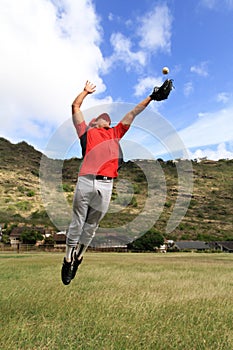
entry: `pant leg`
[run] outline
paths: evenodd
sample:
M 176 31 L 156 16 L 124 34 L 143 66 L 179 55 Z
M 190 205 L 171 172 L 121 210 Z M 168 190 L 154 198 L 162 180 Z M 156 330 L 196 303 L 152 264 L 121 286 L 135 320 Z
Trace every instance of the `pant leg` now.
M 83 228 L 80 238 L 79 242 L 87 246 L 90 244 L 93 238 L 101 220 L 107 212 L 111 198 L 112 193 L 113 181 L 111 180 L 94 180 L 94 190 L 93 194 L 88 210 L 86 219 Z
M 72 220 L 68 229 L 66 243 L 68 246 L 75 247 L 79 241 L 87 215 L 91 198 L 93 194 L 94 187 L 93 180 L 86 177 L 79 177 L 77 183 L 74 196 L 73 203 L 73 211 Z

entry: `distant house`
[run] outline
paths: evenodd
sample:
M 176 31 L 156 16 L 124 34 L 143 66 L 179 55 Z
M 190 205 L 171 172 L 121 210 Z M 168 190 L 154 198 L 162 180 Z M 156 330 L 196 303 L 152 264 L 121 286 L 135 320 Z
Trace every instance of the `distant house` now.
M 160 247 L 155 249 L 157 251 L 155 252 L 162 253 L 166 253 L 167 251 L 167 244 L 162 244 L 164 245 L 160 245 Z
M 99 228 L 96 233 L 96 234 L 91 243 L 92 248 L 107 247 L 105 248 L 109 247 L 120 248 L 120 247 L 125 249 L 127 245 L 128 241 L 128 237 L 127 236 L 123 234 L 119 234 L 119 232 L 113 232 L 109 233 Z
M 21 242 L 20 241 L 21 234 L 26 230 L 30 230 L 40 232 L 44 237 L 45 235 L 45 229 L 41 227 L 36 227 L 22 226 L 20 227 L 14 227 L 10 233 L 10 244 L 12 245 L 16 245 Z
M 202 241 L 176 241 L 175 243 L 174 241 L 173 249 L 179 251 L 203 251 L 208 250 L 210 249 L 210 245 L 206 242 Z
M 221 241 L 223 242 L 218 242 L 218 244 L 220 247 L 222 251 L 226 252 L 233 253 L 233 241 Z
M 56 245 L 65 245 L 66 243 L 66 235 L 63 231 L 62 233 L 57 233 L 53 235 L 54 240 Z
M 10 243 L 11 245 L 15 245 L 19 243 L 20 241 L 20 237 L 22 233 L 25 229 L 25 227 L 14 227 L 10 233 Z
M 211 248 L 212 249 L 216 250 L 220 250 L 224 252 L 226 252 L 233 253 L 233 241 L 217 241 L 215 242 L 211 242 L 209 243 Z

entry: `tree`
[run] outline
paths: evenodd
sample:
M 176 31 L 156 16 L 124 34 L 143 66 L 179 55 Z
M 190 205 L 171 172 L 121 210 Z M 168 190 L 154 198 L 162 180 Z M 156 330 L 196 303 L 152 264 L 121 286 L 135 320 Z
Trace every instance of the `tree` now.
M 44 245 L 47 246 L 54 247 L 55 241 L 53 237 L 54 236 L 49 235 L 51 236 L 45 237 L 44 241 Z
M 5 234 L 2 234 L 2 237 L 1 242 L 4 244 L 10 244 L 10 239 L 9 235 Z
M 20 240 L 25 244 L 36 244 L 37 241 L 43 239 L 43 235 L 39 232 L 35 230 L 26 229 L 21 233 Z
M 155 251 L 156 247 L 160 247 L 160 245 L 164 244 L 164 239 L 162 235 L 157 231 L 153 228 L 152 228 L 148 231 L 142 236 L 138 238 L 132 242 L 127 245 L 127 246 L 129 250 L 140 251 Z

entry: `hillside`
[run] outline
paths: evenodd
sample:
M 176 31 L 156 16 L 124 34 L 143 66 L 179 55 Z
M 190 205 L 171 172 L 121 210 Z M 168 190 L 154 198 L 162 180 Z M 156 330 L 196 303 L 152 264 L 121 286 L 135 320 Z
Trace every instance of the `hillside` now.
M 173 232 L 166 234 L 166 238 L 176 240 L 180 239 L 209 240 L 233 240 L 233 160 L 221 160 L 217 162 L 203 160 L 199 162 L 192 162 L 194 182 L 194 186 L 191 201 L 186 214 L 181 222 Z M 169 218 L 174 208 L 178 192 L 178 185 L 176 164 L 171 161 L 164 162 L 160 159 L 156 161 L 144 160 L 124 163 L 120 171 L 120 176 L 115 182 L 110 210 L 99 226 L 103 229 L 113 229 L 128 223 L 143 213 L 144 207 L 149 201 L 151 208 L 162 202 L 162 211 L 154 226 L 159 231 L 165 235 L 165 229 Z M 41 197 L 39 181 L 41 154 L 31 146 L 24 142 L 13 144 L 0 137 L 0 225 L 20 224 L 41 225 L 48 228 L 54 228 L 47 214 Z M 63 190 L 70 207 L 81 159 L 73 158 L 65 161 L 57 160 L 49 160 L 53 167 L 62 166 L 62 188 L 56 189 L 59 191 Z M 146 170 L 147 174 L 155 176 L 153 184 L 150 189 L 149 200 L 148 196 L 148 184 L 142 169 Z M 151 217 L 148 209 L 146 215 L 142 217 L 145 223 Z M 156 174 L 152 174 L 154 166 L 161 170 Z M 164 198 L 163 184 L 167 190 Z

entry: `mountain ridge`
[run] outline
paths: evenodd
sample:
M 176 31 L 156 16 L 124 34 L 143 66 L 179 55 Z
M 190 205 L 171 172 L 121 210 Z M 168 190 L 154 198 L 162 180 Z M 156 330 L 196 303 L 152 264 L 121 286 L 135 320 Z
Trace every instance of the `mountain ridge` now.
M 166 198 L 163 211 L 154 225 L 155 229 L 162 233 L 168 239 L 178 240 L 182 239 L 203 240 L 233 240 L 233 234 L 233 160 L 208 161 L 204 159 L 199 162 L 191 161 L 193 172 L 193 191 L 188 210 L 182 221 L 173 232 L 166 234 L 166 224 L 173 211 L 179 189 L 178 184 L 176 163 L 172 161 L 164 161 L 160 159 L 156 161 L 162 169 L 166 182 Z M 0 138 L 0 164 L 1 169 L 0 178 L 0 225 L 40 225 L 48 228 L 55 229 L 47 214 L 40 192 L 40 164 L 43 154 L 24 141 L 14 144 L 4 138 Z M 150 169 L 152 160 L 141 160 L 139 165 L 136 160 L 125 162 L 120 170 L 119 177 L 115 182 L 112 198 L 115 210 L 109 211 L 101 223 L 100 227 L 106 230 L 109 228 L 113 229 L 134 219 L 142 212 L 146 201 L 148 187 L 145 175 L 141 168 L 141 164 Z M 67 201 L 71 205 L 79 167 L 82 159 L 72 158 L 63 160 L 50 160 L 55 164 L 62 161 L 62 189 Z M 130 197 L 124 194 L 129 182 L 134 190 Z M 155 202 L 161 199 L 155 196 Z

